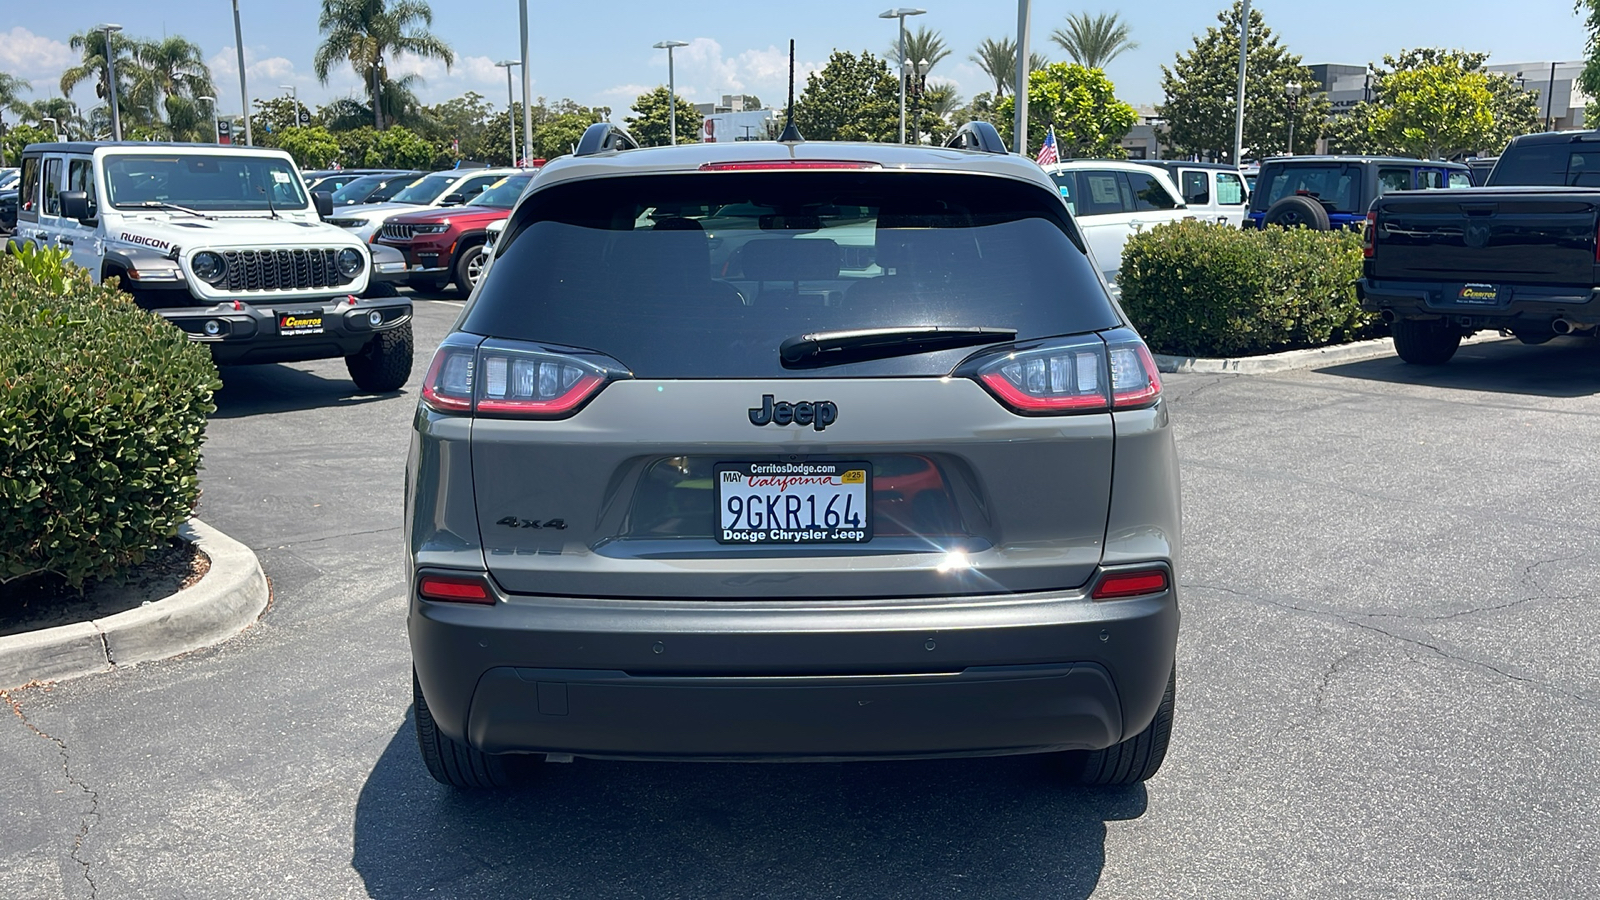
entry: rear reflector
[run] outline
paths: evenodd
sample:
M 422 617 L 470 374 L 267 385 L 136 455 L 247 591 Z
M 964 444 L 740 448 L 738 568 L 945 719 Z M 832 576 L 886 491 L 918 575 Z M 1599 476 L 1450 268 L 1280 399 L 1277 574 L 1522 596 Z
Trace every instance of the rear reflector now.
M 421 575 L 418 580 L 418 593 L 423 598 L 437 601 L 487 604 L 492 605 L 496 600 L 487 583 L 483 578 L 474 576 L 455 576 Z
M 1093 590 L 1092 597 L 1096 600 L 1107 600 L 1122 599 L 1162 593 L 1168 589 L 1168 575 L 1164 569 L 1115 572 L 1105 575 Z
M 882 168 L 881 164 L 875 162 L 838 160 L 794 160 L 764 160 L 706 163 L 700 167 L 700 171 L 759 171 L 782 170 L 858 170 Z

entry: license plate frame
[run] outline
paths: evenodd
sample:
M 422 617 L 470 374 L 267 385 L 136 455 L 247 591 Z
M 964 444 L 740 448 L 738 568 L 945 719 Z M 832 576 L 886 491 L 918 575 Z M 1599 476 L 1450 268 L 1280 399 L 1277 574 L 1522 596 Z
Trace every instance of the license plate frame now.
M 327 315 L 321 310 L 309 313 L 279 312 L 276 317 L 278 334 L 282 336 L 292 337 L 324 334 Z
M 872 465 L 862 460 L 788 461 L 748 460 L 716 463 L 713 472 L 715 511 L 713 531 L 718 543 L 733 545 L 827 546 L 853 546 L 869 543 L 872 538 Z M 837 517 L 838 525 L 828 525 L 830 517 Z M 774 516 L 779 520 L 776 524 L 767 521 Z M 798 499 L 798 509 L 789 499 Z
M 1497 285 L 1482 283 L 1467 283 L 1462 285 L 1456 290 L 1455 303 L 1476 306 L 1496 306 L 1501 305 L 1504 299 L 1504 288 Z

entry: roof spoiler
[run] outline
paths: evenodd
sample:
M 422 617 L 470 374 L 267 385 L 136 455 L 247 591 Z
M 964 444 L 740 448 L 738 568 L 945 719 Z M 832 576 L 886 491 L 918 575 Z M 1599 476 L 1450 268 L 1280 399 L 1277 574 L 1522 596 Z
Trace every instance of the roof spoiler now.
M 622 127 L 606 122 L 599 122 L 591 125 L 586 129 L 576 147 L 574 155 L 578 157 L 591 156 L 613 151 L 638 149 L 639 145 Z
M 995 126 L 985 121 L 972 121 L 961 127 L 945 146 L 948 148 L 970 150 L 1005 155 L 1009 153 Z

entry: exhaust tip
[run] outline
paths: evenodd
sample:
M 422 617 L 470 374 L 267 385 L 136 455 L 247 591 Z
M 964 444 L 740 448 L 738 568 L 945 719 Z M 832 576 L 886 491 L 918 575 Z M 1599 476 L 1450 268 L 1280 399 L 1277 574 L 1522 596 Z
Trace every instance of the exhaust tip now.
M 1576 330 L 1572 322 L 1563 318 L 1557 318 L 1552 323 L 1552 330 L 1559 335 L 1570 335 Z
M 1397 317 L 1393 310 L 1388 308 L 1386 308 L 1381 311 L 1380 316 L 1383 322 L 1387 324 L 1392 324 L 1396 321 Z

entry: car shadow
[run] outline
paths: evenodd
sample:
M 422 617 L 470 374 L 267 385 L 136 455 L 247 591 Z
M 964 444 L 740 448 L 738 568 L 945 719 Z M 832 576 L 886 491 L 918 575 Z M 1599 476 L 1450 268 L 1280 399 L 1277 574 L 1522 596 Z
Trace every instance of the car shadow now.
M 357 801 L 352 865 L 377 900 L 433 895 L 472 900 L 518 896 L 846 897 L 909 898 L 992 896 L 1087 898 L 1097 886 L 1104 863 L 1105 822 L 1139 818 L 1147 807 L 1145 787 L 1091 790 L 1062 786 L 1051 757 L 1021 757 L 913 762 L 779 764 L 638 763 L 579 760 L 570 764 L 529 763 L 527 787 L 501 793 L 455 791 L 432 782 L 422 765 L 409 713 L 370 773 Z
M 1543 345 L 1525 345 L 1514 339 L 1463 345 L 1450 362 L 1441 366 L 1414 366 L 1392 356 L 1314 369 L 1320 374 L 1382 382 L 1417 385 L 1450 390 L 1460 390 L 1575 399 L 1600 394 L 1600 342 L 1590 338 L 1556 338 Z
M 333 407 L 346 407 L 376 402 L 401 395 L 404 391 L 385 394 L 362 394 L 348 378 L 330 378 L 281 364 L 219 367 L 223 387 L 213 396 L 217 407 L 210 418 L 229 419 L 264 414 Z

